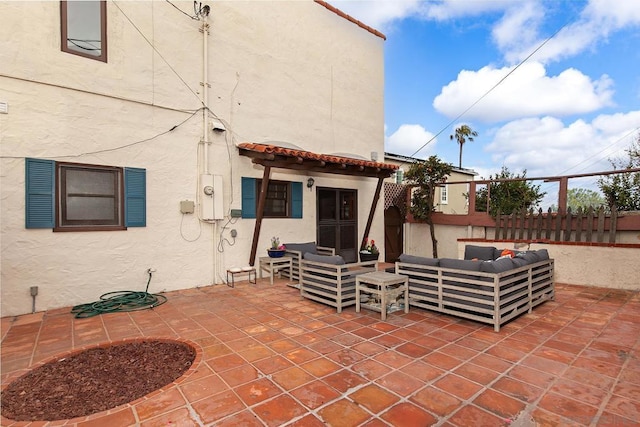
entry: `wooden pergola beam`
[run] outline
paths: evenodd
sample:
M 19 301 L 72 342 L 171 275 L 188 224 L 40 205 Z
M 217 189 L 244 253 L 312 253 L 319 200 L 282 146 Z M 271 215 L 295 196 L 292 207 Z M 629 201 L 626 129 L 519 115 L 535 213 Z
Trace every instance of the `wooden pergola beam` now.
M 361 242 L 360 249 L 361 251 L 365 247 L 367 238 L 369 234 L 373 220 L 373 219 L 384 181 L 384 177 L 379 177 L 378 181 L 374 196 L 372 202 L 368 218 L 363 237 Z

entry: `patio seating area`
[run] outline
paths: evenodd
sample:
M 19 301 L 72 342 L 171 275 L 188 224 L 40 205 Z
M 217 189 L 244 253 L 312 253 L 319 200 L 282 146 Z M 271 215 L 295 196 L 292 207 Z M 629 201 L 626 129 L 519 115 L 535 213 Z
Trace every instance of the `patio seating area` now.
M 408 314 L 398 310 L 381 322 L 380 313 L 364 309 L 356 314 L 354 305 L 337 314 L 336 308 L 300 297 L 299 290 L 286 285 L 287 279 L 276 279 L 272 286 L 267 277 L 254 284 L 237 280 L 234 288 L 220 285 L 167 293 L 168 302 L 152 310 L 103 315 L 85 319 L 74 319 L 69 308 L 2 319 L 1 363 L 3 388 L 30 368 L 58 356 L 106 342 L 142 337 L 178 338 L 193 343 L 198 354 L 190 374 L 138 401 L 81 419 L 32 423 L 39 426 L 75 425 L 80 426 L 318 426 L 559 426 L 628 426 L 640 424 L 640 296 L 639 292 L 556 284 L 556 298 L 508 323 L 495 333 L 492 326 L 411 307 Z M 1 425 L 29 425 L 2 418 Z

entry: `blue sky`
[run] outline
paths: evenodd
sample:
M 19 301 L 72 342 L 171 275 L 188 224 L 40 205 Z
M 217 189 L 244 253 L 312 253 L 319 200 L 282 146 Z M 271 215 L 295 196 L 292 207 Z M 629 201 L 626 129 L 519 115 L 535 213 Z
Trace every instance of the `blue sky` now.
M 329 0 L 331 4 L 385 34 L 385 151 L 424 158 L 435 154 L 445 161 L 458 165 L 458 145 L 449 138 L 458 124 L 468 124 L 479 133 L 475 141 L 464 144 L 463 167 L 472 168 L 485 178 L 497 172 L 504 165 L 517 174 L 526 169 L 529 177 L 584 173 L 611 169 L 608 158 L 621 157 L 640 132 L 640 0 L 445 0 L 423 1 L 383 0 Z M 455 119 L 511 71 L 507 78 L 460 118 Z M 418 150 L 433 138 L 425 148 Z M 538 48 L 537 52 L 525 61 Z

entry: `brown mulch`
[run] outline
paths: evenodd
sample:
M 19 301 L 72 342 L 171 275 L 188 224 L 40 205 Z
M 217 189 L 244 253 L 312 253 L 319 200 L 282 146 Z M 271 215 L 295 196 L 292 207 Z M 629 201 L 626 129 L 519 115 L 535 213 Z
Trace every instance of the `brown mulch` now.
M 3 416 L 16 421 L 48 421 L 74 418 L 100 412 L 137 399 L 174 381 L 189 369 L 195 358 L 196 352 L 192 347 L 184 343 L 154 340 L 117 344 L 101 348 L 92 348 L 76 354 L 47 363 L 35 369 L 11 383 L 2 393 L 1 402 Z

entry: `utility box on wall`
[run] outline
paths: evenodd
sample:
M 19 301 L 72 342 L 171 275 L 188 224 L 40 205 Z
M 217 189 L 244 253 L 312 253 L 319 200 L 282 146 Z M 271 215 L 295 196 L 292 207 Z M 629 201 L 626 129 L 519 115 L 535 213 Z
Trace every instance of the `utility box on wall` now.
M 220 175 L 203 174 L 200 179 L 201 185 L 201 216 L 203 220 L 218 220 L 224 218 L 223 201 L 223 185 L 222 176 Z

